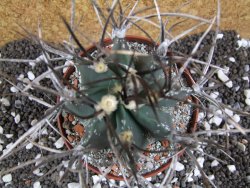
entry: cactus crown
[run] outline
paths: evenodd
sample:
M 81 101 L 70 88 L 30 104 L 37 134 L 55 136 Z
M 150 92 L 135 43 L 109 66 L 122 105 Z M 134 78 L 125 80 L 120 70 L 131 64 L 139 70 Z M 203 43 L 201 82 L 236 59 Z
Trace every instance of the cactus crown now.
M 190 88 L 177 85 L 171 85 L 173 69 L 169 60 L 158 55 L 157 47 L 152 47 L 151 51 L 147 53 L 142 53 L 130 48 L 125 38 L 114 37 L 111 49 L 97 49 L 94 56 L 92 52 L 93 61 L 87 58 L 75 59 L 75 66 L 79 81 L 78 88 L 81 91 L 76 94 L 76 98 L 83 102 L 70 101 L 65 104 L 65 108 L 68 113 L 74 114 L 85 127 L 85 134 L 81 141 L 82 146 L 103 149 L 109 147 L 107 132 L 109 128 L 115 132 L 121 143 L 126 144 L 133 144 L 139 147 L 144 148 L 149 142 L 149 136 L 157 140 L 161 140 L 166 139 L 171 140 L 173 120 L 173 116 L 169 110 L 165 110 L 169 107 L 173 107 L 180 101 L 184 101 L 190 93 Z

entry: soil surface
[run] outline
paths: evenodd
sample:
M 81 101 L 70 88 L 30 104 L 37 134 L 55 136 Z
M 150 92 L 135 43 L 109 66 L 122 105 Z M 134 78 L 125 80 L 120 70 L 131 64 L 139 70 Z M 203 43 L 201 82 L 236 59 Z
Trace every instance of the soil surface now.
M 229 146 L 227 152 L 233 159 L 233 161 L 217 149 L 213 147 L 208 146 L 199 150 L 209 154 L 209 156 L 199 152 L 194 153 L 196 158 L 203 167 L 204 171 L 213 182 L 220 188 L 232 188 L 234 187 L 245 188 L 250 186 L 250 142 L 249 135 L 245 136 L 238 134 L 230 135 Z M 217 65 L 229 67 L 229 76 L 233 83 L 233 87 L 229 88 L 223 85 L 210 92 L 219 91 L 218 100 L 237 109 L 241 106 L 246 112 L 250 111 L 249 107 L 245 103 L 244 89 L 249 89 L 249 74 L 250 48 L 239 47 L 238 42 L 240 39 L 234 31 L 223 32 L 223 37 L 217 41 L 217 45 L 214 58 L 212 63 Z M 2 150 L 8 148 L 13 142 L 30 128 L 36 119 L 39 119 L 44 112 L 45 108 L 23 96 L 17 95 L 9 95 L 6 97 L 10 104 L 9 106 L 1 105 L 0 116 L 0 128 L 2 128 L 0 135 L 0 155 L 2 154 Z M 41 167 L 38 171 L 34 171 L 34 164 L 11 173 L 12 180 L 8 183 L 3 183 L 0 179 L 0 187 L 21 188 L 38 187 L 40 185 L 45 188 L 69 187 L 69 183 L 79 182 L 77 175 L 70 173 L 69 175 L 60 186 L 56 184 L 56 179 L 65 168 L 60 168 L 54 169 L 53 173 L 47 177 L 39 179 L 41 175 L 46 173 L 58 165 L 65 164 L 69 158 L 65 157 L 51 161 L 45 166 Z M 189 157 L 185 154 L 180 160 L 178 164 L 179 169 L 174 176 L 172 185 L 176 188 L 195 187 L 203 187 L 204 183 Z M 26 39 L 12 42 L 0 48 L 0 52 L 3 58 L 17 58 L 24 59 L 28 58 L 33 59 L 37 57 L 41 54 L 41 49 L 36 45 Z M 0 169 L 8 169 L 22 162 L 39 157 L 48 155 L 50 152 L 42 151 L 34 146 L 27 146 L 20 151 L 0 164 Z M 22 73 L 26 79 L 29 72 L 33 72 L 36 77 L 47 69 L 44 64 L 36 65 L 33 69 L 29 66 L 22 64 L 4 62 L 0 64 L 0 70 L 12 78 L 17 78 Z M 49 126 L 46 131 L 41 133 L 40 142 L 49 147 L 55 148 L 54 142 L 58 141 L 59 137 Z M 182 40 L 176 48 L 188 55 L 200 35 L 193 35 Z M 101 179 L 96 175 L 90 174 L 90 187 L 94 187 L 92 181 L 100 187 L 123 187 L 120 182 L 108 181 Z M 165 177 L 165 172 L 149 179 L 152 184 L 158 187 Z M 14 92 L 10 84 L 3 80 L 1 83 L 2 94 L 8 94 Z M 31 93 L 47 102 L 53 103 L 53 95 L 43 95 L 35 90 Z M 214 136 L 202 136 L 208 138 L 217 142 L 222 145 L 225 145 L 225 136 L 214 135 Z M 242 117 L 239 123 L 245 128 L 250 128 L 250 118 Z M 211 35 L 208 35 L 202 45 L 204 49 L 211 43 Z M 214 123 L 210 124 L 212 130 L 216 130 L 223 127 L 224 122 L 218 125 Z M 199 130 L 205 130 L 204 122 L 209 122 L 209 119 L 203 119 L 199 124 Z M 206 52 L 199 53 L 199 58 L 203 60 L 206 56 Z M 50 80 L 45 80 L 42 84 L 47 85 L 51 85 Z M 62 64 L 65 62 L 57 62 L 57 64 Z M 219 159 L 211 158 L 211 155 Z M 11 176 L 7 176 L 6 179 Z

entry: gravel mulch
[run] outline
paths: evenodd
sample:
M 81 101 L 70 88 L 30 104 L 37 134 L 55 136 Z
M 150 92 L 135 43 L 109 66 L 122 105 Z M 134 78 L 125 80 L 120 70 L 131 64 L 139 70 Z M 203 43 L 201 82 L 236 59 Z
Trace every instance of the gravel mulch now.
M 235 109 L 243 108 L 245 112 L 250 112 L 250 106 L 246 106 L 244 91 L 249 88 L 250 47 L 238 47 L 243 43 L 235 31 L 224 31 L 217 42 L 213 63 L 220 66 L 229 68 L 227 75 L 232 82 L 232 87 L 228 87 L 223 84 L 215 88 L 206 90 L 210 95 L 217 92 L 216 100 L 221 101 Z M 231 159 L 217 149 L 209 146 L 200 149 L 200 150 L 228 163 L 224 164 L 220 161 L 198 152 L 194 153 L 205 172 L 214 183 L 219 187 L 225 188 L 234 187 L 250 187 L 250 137 L 239 134 L 235 134 L 229 137 L 229 146 L 227 153 L 233 158 Z M 29 129 L 36 120 L 40 118 L 46 109 L 42 106 L 24 96 L 15 95 L 15 90 L 11 85 L 0 77 L 0 82 L 1 94 L 14 94 L 6 96 L 1 105 L 0 116 L 0 154 L 13 143 L 19 137 Z M 78 182 L 78 176 L 72 173 L 70 173 L 61 186 L 57 185 L 55 180 L 64 169 L 55 169 L 54 173 L 45 179 L 39 179 L 40 176 L 59 164 L 63 159 L 65 165 L 68 158 L 53 160 L 46 166 L 39 169 L 39 171 L 34 171 L 35 165 L 31 165 L 22 169 L 11 173 L 0 180 L 0 187 L 11 187 L 15 188 L 36 187 L 47 187 L 51 188 L 56 187 L 74 187 L 74 182 Z M 195 185 L 198 187 L 203 187 L 203 183 L 198 170 L 193 166 L 193 162 L 185 155 L 180 158 L 175 177 L 172 182 L 173 187 L 191 187 Z M 41 55 L 41 49 L 37 45 L 25 39 L 24 40 L 14 41 L 0 48 L 0 53 L 2 58 L 34 59 Z M 8 75 L 15 84 L 18 77 L 30 78 L 35 77 L 47 70 L 46 66 L 41 63 L 33 67 L 20 63 L 14 63 L 0 62 L 0 71 Z M 34 146 L 28 145 L 9 158 L 0 163 L 0 169 L 7 169 L 28 160 L 47 155 L 48 152 L 42 151 Z M 50 127 L 42 132 L 39 142 L 56 149 L 55 142 L 60 145 L 60 136 L 55 133 Z M 199 130 L 218 129 L 223 127 L 225 123 L 223 120 L 205 117 L 199 124 Z M 200 35 L 193 35 L 180 41 L 177 48 L 184 53 L 189 54 L 192 48 Z M 202 52 L 211 42 L 212 33 L 207 36 L 202 45 L 201 50 L 197 57 L 204 61 L 208 51 Z M 32 94 L 52 104 L 55 102 L 55 97 L 49 94 L 43 95 L 39 92 L 33 89 Z M 103 180 L 95 187 L 110 187 L 111 183 L 114 187 L 122 187 L 122 183 L 112 181 L 108 183 L 107 181 Z M 213 136 L 203 136 L 224 145 L 226 142 L 225 135 L 215 135 Z M 164 172 L 157 176 L 149 179 L 154 185 L 158 186 L 164 177 Z M 250 118 L 241 117 L 238 122 L 245 128 L 250 128 Z M 47 79 L 41 84 L 51 86 L 51 80 Z M 96 182 L 99 177 L 95 175 L 89 180 Z M 210 87 L 214 84 L 210 82 L 204 87 Z M 55 65 L 61 65 L 65 62 L 56 62 Z M 231 115 L 238 119 L 233 112 Z M 11 182 L 6 184 L 6 180 Z

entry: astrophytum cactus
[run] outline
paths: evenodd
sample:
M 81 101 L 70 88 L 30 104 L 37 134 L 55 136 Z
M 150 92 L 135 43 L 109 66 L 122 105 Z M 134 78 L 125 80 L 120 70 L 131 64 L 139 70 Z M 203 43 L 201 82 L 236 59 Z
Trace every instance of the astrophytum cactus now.
M 149 142 L 149 137 L 157 141 L 165 139 L 171 140 L 172 134 L 173 114 L 170 108 L 176 106 L 179 101 L 185 101 L 190 94 L 191 89 L 177 84 L 171 85 L 173 75 L 170 61 L 165 56 L 165 60 L 157 53 L 157 48 L 151 52 L 146 54 L 129 49 L 128 44 L 125 38 L 119 38 L 115 37 L 113 41 L 112 49 L 96 49 L 97 53 L 103 54 L 92 59 L 90 54 L 84 58 L 75 60 L 75 66 L 79 81 L 78 87 L 79 91 L 76 95 L 77 101 L 70 101 L 65 104 L 65 108 L 66 112 L 74 115 L 81 123 L 85 128 L 85 134 L 81 140 L 81 146 L 99 149 L 104 149 L 110 147 L 107 131 L 111 125 L 111 130 L 115 130 L 116 136 L 120 143 L 125 144 L 132 144 L 144 149 Z

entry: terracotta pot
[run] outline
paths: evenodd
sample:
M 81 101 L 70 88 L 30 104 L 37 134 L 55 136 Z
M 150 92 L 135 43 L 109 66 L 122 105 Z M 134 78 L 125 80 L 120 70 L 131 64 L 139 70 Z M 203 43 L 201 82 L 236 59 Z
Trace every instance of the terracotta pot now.
M 195 131 L 197 127 L 197 123 L 199 111 L 198 107 L 193 110 L 193 113 L 188 125 L 187 130 L 188 133 L 196 132 Z M 137 42 L 141 43 L 146 44 L 149 46 L 154 47 L 154 45 L 152 41 L 148 39 L 143 37 L 131 36 L 126 36 L 126 40 L 130 42 Z M 155 176 L 159 173 L 165 170 L 169 167 L 171 163 L 171 159 L 165 164 L 164 164 L 157 169 L 142 175 L 146 178 L 150 177 Z M 66 134 L 65 130 L 62 125 L 63 125 L 63 117 L 60 115 L 57 120 L 59 130 L 61 134 L 66 138 Z M 188 86 L 190 86 L 194 84 L 195 83 L 189 71 L 186 69 L 183 74 L 186 79 Z M 71 74 L 75 71 L 75 67 L 69 67 L 65 73 L 64 74 L 64 78 L 68 80 Z M 124 180 L 125 179 L 121 176 L 117 176 L 110 173 L 105 176 L 110 179 L 119 180 L 117 181 Z M 92 171 L 97 174 L 100 174 L 100 171 L 94 166 L 90 164 L 87 164 L 87 167 Z M 112 44 L 112 39 L 108 38 L 104 40 L 104 46 L 108 46 L 108 45 Z M 96 48 L 95 46 L 92 46 L 86 50 L 90 53 L 97 49 Z M 73 147 L 69 142 L 65 140 L 65 145 L 66 145 L 68 149 L 72 149 Z M 197 98 L 196 97 L 192 97 L 192 102 L 196 104 L 200 104 Z M 183 154 L 185 150 L 183 149 L 181 150 L 180 150 L 178 155 L 179 157 Z M 86 55 L 82 52 L 80 55 L 83 57 Z M 58 96 L 57 100 L 58 102 L 60 98 Z

